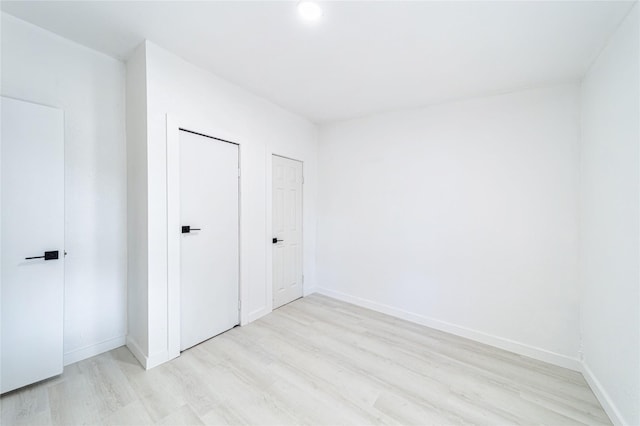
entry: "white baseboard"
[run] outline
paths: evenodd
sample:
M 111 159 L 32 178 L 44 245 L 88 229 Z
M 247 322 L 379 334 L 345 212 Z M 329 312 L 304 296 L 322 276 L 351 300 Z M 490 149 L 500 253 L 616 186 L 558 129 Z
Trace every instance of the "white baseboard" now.
M 127 335 L 126 341 L 126 345 L 145 370 L 148 370 L 166 362 L 172 359 L 169 355 L 168 349 L 146 356 L 138 344 L 134 339 Z
M 581 371 L 585 379 L 600 403 L 614 425 L 619 426 L 629 425 L 630 423 L 626 422 L 613 401 L 600 382 L 589 367 L 587 363 L 583 361 L 581 364 Z
M 147 358 L 147 364 L 145 365 L 145 369 L 150 369 L 162 364 L 170 360 L 169 352 L 166 350 L 164 350 L 153 354 L 150 354 Z
M 512 340 L 431 318 L 362 298 L 317 286 L 316 292 L 320 294 L 382 313 L 412 322 L 445 332 L 463 337 L 538 360 L 576 371 L 581 371 L 581 363 L 579 359 L 560 354 Z
M 130 336 L 126 336 L 126 345 L 127 347 L 142 366 L 147 370 L 148 358 L 144 354 L 137 342 Z
M 267 307 L 263 307 L 259 309 L 249 313 L 247 317 L 247 324 L 252 322 L 266 315 L 272 311 L 267 311 Z
M 125 345 L 126 340 L 125 336 L 119 336 L 107 340 L 70 351 L 64 354 L 63 358 L 63 362 L 65 366 L 103 353 L 122 346 Z

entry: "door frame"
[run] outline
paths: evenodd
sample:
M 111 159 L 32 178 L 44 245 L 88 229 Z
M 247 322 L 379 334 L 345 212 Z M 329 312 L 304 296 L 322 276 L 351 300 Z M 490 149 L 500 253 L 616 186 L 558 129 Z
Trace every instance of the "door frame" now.
M 168 360 L 180 356 L 181 316 L 181 234 L 176 231 L 181 227 L 180 216 L 180 131 L 183 130 L 194 133 L 226 143 L 230 143 L 238 146 L 238 168 L 240 172 L 238 179 L 238 220 L 239 292 L 239 322 L 242 326 L 247 322 L 244 307 L 248 298 L 248 290 L 243 278 L 249 275 L 245 272 L 246 266 L 243 260 L 248 245 L 244 240 L 242 206 L 243 191 L 241 174 L 243 145 L 240 137 L 225 130 L 171 115 L 167 114 L 166 119 L 167 143 L 166 147 L 167 163 L 167 310 L 167 344 Z
M 301 230 L 301 246 L 302 252 L 301 256 L 302 280 L 302 290 L 303 298 L 305 295 L 305 287 L 306 285 L 304 277 L 305 264 L 304 249 L 304 229 L 305 225 L 304 216 L 304 201 L 305 197 L 304 172 L 304 161 L 290 156 L 279 154 L 275 152 L 268 152 L 267 157 L 267 168 L 266 189 L 267 193 L 266 202 L 266 228 L 267 232 L 266 237 L 266 258 L 266 281 L 267 287 L 266 291 L 267 301 L 267 312 L 273 312 L 273 254 L 272 250 L 273 226 L 273 157 L 275 156 L 302 163 L 302 196 L 301 202 L 302 206 L 300 214 L 302 223 Z

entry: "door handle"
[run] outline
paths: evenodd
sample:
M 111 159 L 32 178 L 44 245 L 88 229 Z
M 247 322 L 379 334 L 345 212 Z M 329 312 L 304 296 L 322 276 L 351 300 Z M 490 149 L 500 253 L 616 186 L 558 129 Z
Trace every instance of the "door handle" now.
M 59 251 L 55 250 L 57 251 L 45 251 L 44 256 L 26 257 L 25 260 L 37 259 L 41 259 L 42 258 L 45 260 L 54 260 L 59 259 Z
M 198 228 L 191 228 L 193 227 L 186 225 L 188 226 L 183 226 L 181 227 L 181 231 L 184 235 L 184 233 L 189 233 L 192 231 L 198 231 L 202 229 Z
M 281 242 L 285 240 L 278 239 L 275 237 L 272 239 L 272 243 L 275 244 L 279 242 Z

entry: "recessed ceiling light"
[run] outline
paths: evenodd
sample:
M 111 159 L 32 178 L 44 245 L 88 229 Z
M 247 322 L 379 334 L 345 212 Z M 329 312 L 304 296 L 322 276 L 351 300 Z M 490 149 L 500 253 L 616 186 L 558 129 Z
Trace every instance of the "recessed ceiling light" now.
M 298 8 L 298 12 L 302 19 L 310 21 L 315 21 L 320 19 L 323 13 L 321 8 L 316 2 L 307 0 L 299 1 L 297 8 Z

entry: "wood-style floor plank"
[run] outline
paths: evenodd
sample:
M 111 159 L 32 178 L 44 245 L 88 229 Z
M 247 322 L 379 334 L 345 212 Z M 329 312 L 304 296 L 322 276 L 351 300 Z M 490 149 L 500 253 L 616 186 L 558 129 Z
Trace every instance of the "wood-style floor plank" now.
M 219 425 L 322 425 L 371 424 L 380 425 L 537 424 L 570 425 L 611 423 L 581 374 L 499 349 L 318 295 L 313 295 L 289 304 L 245 327 L 233 329 L 182 353 L 179 358 L 145 372 L 127 349 L 123 347 L 66 367 L 63 375 L 4 395 L 0 401 L 2 425 L 65 425 L 88 424 L 121 425 Z

